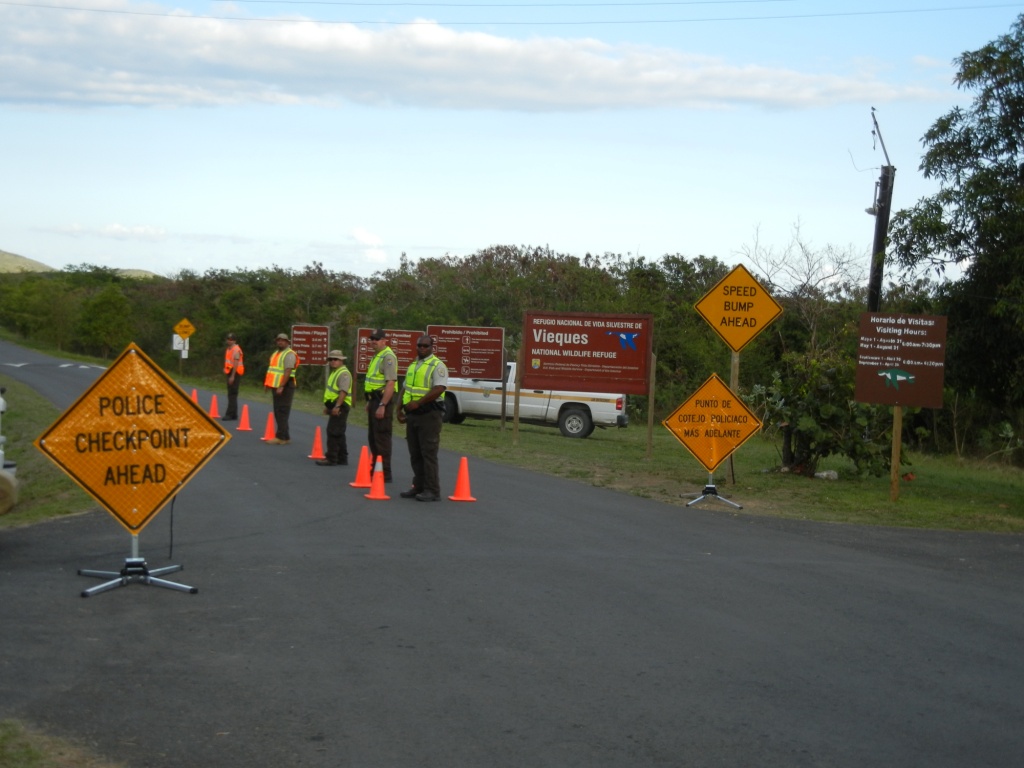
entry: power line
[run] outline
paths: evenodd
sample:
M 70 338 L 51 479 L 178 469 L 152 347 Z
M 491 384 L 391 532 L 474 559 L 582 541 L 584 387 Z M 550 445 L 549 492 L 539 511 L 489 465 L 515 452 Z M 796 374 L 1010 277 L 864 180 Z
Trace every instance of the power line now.
M 982 5 L 937 7 L 917 9 L 896 9 L 753 16 L 714 17 L 678 19 L 591 20 L 575 21 L 442 21 L 334 20 L 198 15 L 200 16 L 115 9 L 106 9 L 0 0 L 2 6 L 33 8 L 37 9 L 165 18 L 183 20 L 220 20 L 227 21 L 301 24 L 407 26 L 428 25 L 453 26 L 597 26 L 664 24 L 683 24 L 717 22 L 791 20 L 902 15 L 1012 8 L 1024 7 L 1024 3 L 1009 3 Z M 307 0 L 312 3 L 322 0 Z M 248 0 L 254 2 L 265 0 Z

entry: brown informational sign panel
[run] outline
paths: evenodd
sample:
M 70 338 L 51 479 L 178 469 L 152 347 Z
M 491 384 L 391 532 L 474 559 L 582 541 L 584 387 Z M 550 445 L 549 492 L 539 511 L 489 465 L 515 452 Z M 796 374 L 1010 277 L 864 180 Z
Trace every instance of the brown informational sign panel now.
M 385 329 L 389 336 L 388 343 L 397 358 L 400 373 L 404 373 L 409 364 L 416 359 L 416 340 L 426 332 L 414 330 Z M 369 337 L 375 329 L 367 328 L 361 328 L 357 330 L 356 353 L 356 366 L 355 370 L 357 374 L 366 374 L 369 368 L 369 364 L 376 352 Z
M 187 318 L 182 318 L 174 327 L 174 332 L 183 339 L 187 339 L 194 333 L 196 329 Z
M 715 373 L 687 400 L 665 419 L 662 423 L 694 456 L 708 471 L 712 472 L 740 446 L 761 429 L 761 423 L 754 413 L 728 387 Z
M 231 436 L 134 344 L 130 344 L 100 378 L 34 443 L 35 447 L 58 465 L 132 533 L 138 533 L 176 493 L 180 491 L 206 462 L 227 443 Z
M 782 308 L 744 266 L 738 265 L 698 302 L 695 308 L 733 351 L 738 352 L 783 312 Z
M 939 408 L 943 407 L 943 389 L 947 320 L 945 316 L 863 313 L 860 318 L 859 330 L 860 334 L 855 385 L 855 400 L 865 403 L 917 407 Z
M 294 325 L 291 329 L 291 347 L 298 357 L 301 365 L 306 366 L 327 365 L 327 356 L 330 350 L 330 330 L 328 326 L 306 325 Z
M 434 339 L 434 352 L 446 365 L 451 376 L 498 381 L 504 379 L 504 328 L 463 326 L 428 325 L 426 333 Z
M 641 395 L 649 392 L 653 320 L 651 315 L 582 313 L 527 312 L 524 317 L 522 383 L 523 389 L 552 389 L 591 392 L 608 392 Z

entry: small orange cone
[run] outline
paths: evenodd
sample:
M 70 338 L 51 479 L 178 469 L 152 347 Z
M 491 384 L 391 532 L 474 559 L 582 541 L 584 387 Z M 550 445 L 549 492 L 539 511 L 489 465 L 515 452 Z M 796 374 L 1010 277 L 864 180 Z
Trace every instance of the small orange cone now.
M 307 457 L 311 459 L 326 459 L 325 455 L 323 451 L 322 443 L 321 430 L 320 426 L 317 426 L 316 428 L 312 450 L 312 453 Z
M 372 484 L 371 477 L 370 454 L 368 447 L 364 445 L 361 450 L 360 460 L 357 469 L 357 474 L 354 481 L 350 482 L 350 486 L 357 488 L 370 488 Z
M 243 404 L 240 421 L 235 431 L 252 431 L 250 425 L 248 408 L 247 404 Z
M 476 501 L 476 498 L 472 497 L 470 487 L 470 483 L 468 467 L 468 459 L 462 456 L 454 495 L 448 496 L 449 500 L 456 501 Z
M 372 480 L 371 489 L 370 494 L 363 494 L 366 498 L 374 500 L 388 500 L 391 498 L 386 495 L 382 464 L 382 458 L 378 456 L 376 462 Z
M 219 419 L 220 417 L 218 406 L 217 395 L 213 393 L 209 412 L 210 418 Z
M 191 398 L 192 402 L 198 404 L 198 400 L 197 391 L 194 387 L 191 393 Z
M 267 441 L 273 439 L 275 436 L 275 423 L 273 413 L 268 413 L 264 436 L 260 440 Z

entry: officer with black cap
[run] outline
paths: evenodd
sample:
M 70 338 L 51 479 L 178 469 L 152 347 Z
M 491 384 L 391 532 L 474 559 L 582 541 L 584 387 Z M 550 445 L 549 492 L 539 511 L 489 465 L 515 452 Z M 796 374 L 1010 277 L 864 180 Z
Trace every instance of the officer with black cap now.
M 391 458 L 392 450 L 392 435 L 395 404 L 394 399 L 397 393 L 398 364 L 397 357 L 388 344 L 388 335 L 384 329 L 377 329 L 369 336 L 376 353 L 369 364 L 364 384 L 367 403 L 368 431 L 368 446 L 371 453 L 374 469 L 378 457 L 380 457 L 385 482 L 392 482 Z
M 443 419 L 444 397 L 448 381 L 448 370 L 444 363 L 433 354 L 433 339 L 428 335 L 422 335 L 417 342 L 417 359 L 407 368 L 402 395 L 402 409 L 398 416 L 399 422 L 406 424 L 406 436 L 413 472 L 413 486 L 399 495 L 404 498 L 414 498 L 424 502 L 441 500 L 440 489 L 438 456 Z

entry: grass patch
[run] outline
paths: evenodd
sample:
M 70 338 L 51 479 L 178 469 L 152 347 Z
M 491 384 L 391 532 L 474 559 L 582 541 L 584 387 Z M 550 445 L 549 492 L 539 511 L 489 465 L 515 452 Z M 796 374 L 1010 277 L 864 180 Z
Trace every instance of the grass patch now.
M 890 478 L 858 475 L 852 462 L 832 456 L 818 468 L 836 470 L 840 480 L 812 479 L 779 471 L 779 449 L 774 443 L 757 435 L 733 454 L 735 485 L 726 462 L 715 472 L 714 481 L 719 493 L 743 505 L 743 513 L 828 522 L 904 527 L 1024 533 L 1024 471 L 1013 467 L 927 454 L 912 454 L 900 473 L 913 472 L 914 480 L 901 482 L 898 501 L 890 501 Z M 654 429 L 649 459 L 645 424 L 621 430 L 596 430 L 588 440 L 564 439 L 556 429 L 521 425 L 516 446 L 510 422 L 502 433 L 498 422 L 467 419 L 462 425 L 445 425 L 441 445 L 449 450 L 551 474 L 684 507 L 705 485 L 709 474 L 670 433 L 658 424 Z M 701 506 L 732 509 L 708 499 Z
M 0 767 L 5 768 L 119 768 L 114 764 L 103 760 L 93 755 L 89 750 L 61 739 L 45 735 L 27 728 L 18 721 L 6 720 L 0 722 Z
M 4 448 L 7 461 L 15 461 L 19 501 L 9 513 L 0 516 L 0 528 L 30 524 L 62 515 L 80 513 L 96 507 L 96 502 L 57 466 L 34 447 L 33 441 L 58 419 L 59 410 L 27 386 L 6 376 L 0 375 L 0 384 L 6 388 L 5 398 L 9 408 L 2 418 L 3 435 L 7 438 Z

